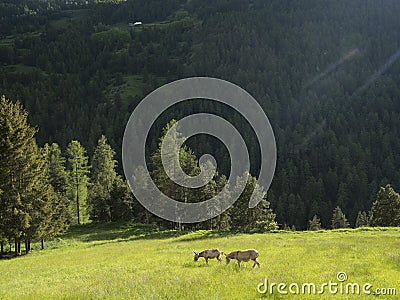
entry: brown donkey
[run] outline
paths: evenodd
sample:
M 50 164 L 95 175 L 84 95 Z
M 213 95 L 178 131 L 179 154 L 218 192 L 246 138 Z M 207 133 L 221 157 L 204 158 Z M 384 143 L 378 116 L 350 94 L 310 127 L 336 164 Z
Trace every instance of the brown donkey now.
M 208 249 L 198 253 L 194 251 L 194 259 L 195 263 L 200 257 L 204 257 L 207 264 L 208 264 L 208 259 L 211 259 L 216 258 L 220 263 L 221 261 L 221 255 L 224 253 L 218 249 Z
M 254 261 L 253 268 L 257 265 L 260 267 L 260 263 L 256 260 L 259 256 L 259 254 L 257 250 L 253 249 L 249 249 L 249 250 L 236 251 L 226 254 L 226 263 L 229 264 L 231 259 L 236 259 L 238 262 L 238 266 L 240 267 L 242 261 L 246 262 L 250 260 Z

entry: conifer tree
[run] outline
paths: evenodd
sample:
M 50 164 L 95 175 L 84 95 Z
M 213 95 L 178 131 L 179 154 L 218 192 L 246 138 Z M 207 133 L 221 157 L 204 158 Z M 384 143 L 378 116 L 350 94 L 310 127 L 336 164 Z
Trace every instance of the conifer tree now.
M 45 167 L 49 185 L 46 197 L 48 201 L 46 208 L 47 208 L 46 218 L 44 218 L 45 224 L 41 226 L 42 234 L 36 235 L 42 239 L 42 249 L 44 246 L 44 239 L 48 239 L 57 235 L 67 230 L 70 222 L 70 216 L 68 208 L 67 189 L 67 174 L 65 166 L 65 159 L 62 155 L 61 150 L 58 144 L 54 143 L 50 145 L 46 144 L 42 150 L 44 158 L 46 162 Z
M 173 120 L 166 125 L 163 131 L 164 133 L 160 140 L 158 149 L 151 155 L 151 164 L 153 168 L 152 175 L 157 187 L 167 196 L 178 201 L 185 202 L 194 202 L 199 200 L 195 197 L 192 196 L 196 195 L 188 188 L 180 186 L 173 181 L 167 174 L 161 158 L 161 151 L 165 136 L 168 131 L 172 138 L 169 144 L 165 146 L 165 159 L 171 162 L 173 161 L 175 155 L 174 151 L 184 138 L 179 131 L 179 126 L 172 127 L 177 122 Z M 196 157 L 191 149 L 190 149 L 185 145 L 179 149 L 179 154 L 178 154 L 180 166 L 185 173 L 190 176 L 198 175 L 200 171 Z M 177 172 L 179 166 L 175 163 L 171 163 L 169 172 L 173 174 Z M 180 229 L 182 229 L 182 224 L 178 222 L 175 226 Z
M 133 204 L 133 214 L 136 222 L 141 222 L 147 224 L 151 223 L 151 213 L 145 208 L 142 205 L 137 199 L 134 199 Z M 133 184 L 141 186 L 144 190 L 148 190 L 149 184 L 150 179 L 145 176 L 146 171 L 143 166 L 139 166 L 134 170 L 133 179 L 132 177 Z M 131 198 L 134 198 L 133 194 Z M 151 201 L 154 199 L 148 199 Z M 151 197 L 151 195 L 148 196 Z
M 256 188 L 260 191 L 257 183 L 257 179 L 249 174 L 245 174 L 237 179 L 237 183 L 240 181 L 247 180 L 246 186 L 239 198 L 235 203 L 230 211 L 230 214 L 232 222 L 232 228 L 246 232 L 255 231 L 260 231 L 262 232 L 277 229 L 277 224 L 275 220 L 275 215 L 269 207 L 270 203 L 266 199 L 266 194 L 257 206 L 253 208 L 248 207 L 251 195 Z
M 212 220 L 215 228 L 219 230 L 229 230 L 231 226 L 230 208 L 225 211 L 216 217 Z M 227 184 L 227 178 L 223 175 L 221 175 L 217 177 L 216 182 L 216 189 L 215 194 L 219 193 L 223 193 L 223 189 Z M 222 195 L 226 200 L 229 196 L 229 191 L 227 188 L 226 193 L 228 194 Z
M 111 221 L 125 221 L 130 220 L 134 217 L 134 213 L 138 213 L 138 211 L 135 211 L 135 207 L 133 195 L 126 181 L 121 178 L 121 176 L 117 176 L 113 183 L 113 185 L 110 193 L 110 197 L 111 201 L 110 203 Z M 135 221 L 140 222 L 140 220 L 135 219 Z M 147 214 L 149 212 L 146 210 Z
M 377 195 L 377 199 L 373 204 L 370 215 L 370 222 L 372 226 L 400 226 L 400 195 L 389 184 L 384 187 L 381 187 Z
M 51 184 L 55 192 L 65 196 L 67 188 L 67 183 L 66 160 L 62 155 L 60 147 L 57 143 L 52 143 L 51 145 L 45 144 L 43 150 L 46 158 L 47 174 Z
M 309 230 L 315 231 L 316 230 L 320 230 L 321 228 L 321 224 L 320 220 L 317 215 L 314 215 L 312 220 L 309 220 Z
M 111 199 L 111 194 L 114 183 L 117 177 L 116 168 L 115 152 L 107 142 L 106 136 L 102 135 L 98 141 L 97 148 L 96 146 L 92 159 L 91 168 L 91 184 L 88 195 L 88 204 L 90 208 L 90 218 L 93 220 L 103 222 L 108 222 L 112 220 L 111 211 L 111 201 L 114 201 L 118 199 Z
M 369 226 L 369 222 L 367 214 L 365 211 L 359 211 L 357 216 L 355 226 L 356 228 L 365 226 Z
M 87 152 L 78 141 L 74 140 L 70 142 L 67 148 L 68 162 L 69 167 L 68 172 L 68 187 L 70 190 L 70 203 L 75 203 L 70 207 L 75 209 L 77 220 L 77 224 L 81 224 L 81 217 L 86 218 L 86 197 L 87 189 L 89 182 L 89 173 L 88 158 L 85 153 Z
M 51 223 L 48 218 L 54 214 L 52 197 L 53 199 L 54 195 L 51 188 L 46 174 L 45 159 L 37 145 L 34 137 L 36 130 L 29 125 L 27 121 L 28 114 L 19 103 L 14 104 L 3 96 L 0 101 L 0 188 L 3 192 L 0 197 L 0 235 L 15 242 L 15 251 L 17 254 L 21 252 L 21 240 L 25 239 L 26 250 L 29 251 L 31 239 L 43 236 L 49 232 L 49 228 L 47 225 Z
M 340 207 L 337 206 L 334 210 L 333 213 L 331 227 L 332 225 L 332 229 L 344 228 L 348 228 L 350 225 L 345 215 L 340 208 Z

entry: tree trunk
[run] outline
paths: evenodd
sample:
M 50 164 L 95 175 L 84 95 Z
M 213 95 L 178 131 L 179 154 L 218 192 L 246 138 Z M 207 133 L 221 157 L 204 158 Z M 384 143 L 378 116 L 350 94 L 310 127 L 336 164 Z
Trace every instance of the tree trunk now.
M 20 250 L 21 248 L 21 243 L 19 239 L 17 238 L 15 238 L 15 255 L 17 256 L 21 254 Z
M 31 240 L 27 239 L 25 241 L 25 246 L 26 254 L 28 254 L 31 250 L 30 241 Z
M 5 242 L 1 241 L 0 246 L 1 250 L 0 248 L 0 258 L 4 257 L 3 256 L 4 248 L 4 243 Z
M 44 239 L 42 239 L 41 242 L 41 249 L 44 250 Z

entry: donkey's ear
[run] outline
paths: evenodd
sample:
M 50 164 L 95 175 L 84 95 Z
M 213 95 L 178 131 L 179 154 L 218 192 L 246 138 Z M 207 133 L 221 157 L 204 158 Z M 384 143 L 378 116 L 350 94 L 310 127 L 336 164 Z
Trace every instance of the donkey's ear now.
M 197 255 L 198 254 L 194 251 L 192 252 L 195 252 L 193 253 Z

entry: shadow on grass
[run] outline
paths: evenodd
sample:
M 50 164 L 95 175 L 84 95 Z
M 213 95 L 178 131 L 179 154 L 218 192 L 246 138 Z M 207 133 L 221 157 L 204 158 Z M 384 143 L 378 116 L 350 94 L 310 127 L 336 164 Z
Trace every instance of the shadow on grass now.
M 26 255 L 26 253 L 24 253 L 16 254 L 12 252 L 13 253 L 6 252 L 8 253 L 2 253 L 4 254 L 0 255 L 0 260 L 7 260 L 21 257 Z
M 154 225 L 150 225 L 134 223 L 110 223 L 102 224 L 90 223 L 92 224 L 75 225 L 70 227 L 69 231 L 61 237 L 68 239 L 75 239 L 83 242 L 104 241 L 121 240 L 119 241 L 137 239 L 146 239 L 169 238 L 178 236 L 185 233 L 183 232 L 168 230 L 164 230 Z
M 189 242 L 197 240 L 210 239 L 225 237 L 233 236 L 239 233 L 237 232 L 224 231 L 204 230 L 198 230 L 196 231 L 191 231 L 187 232 L 187 234 L 181 236 L 175 239 L 174 242 Z
M 128 222 L 120 223 L 94 223 L 71 226 L 67 233 L 59 238 L 65 242 L 72 241 L 77 241 L 85 243 L 89 243 L 94 242 L 92 246 L 96 246 L 111 243 L 127 242 L 137 240 L 170 239 L 174 243 L 190 242 L 200 240 L 221 238 L 234 236 L 244 232 L 232 231 L 204 230 L 193 230 L 183 231 L 163 229 L 155 225 L 150 225 Z M 391 229 L 385 228 L 364 228 L 360 229 L 355 229 L 335 230 L 341 233 L 360 231 L 385 231 Z M 272 234 L 277 233 L 281 234 L 286 233 L 281 237 L 286 239 L 286 234 L 294 235 L 298 235 L 302 232 L 271 231 Z M 323 233 L 333 231 L 320 231 Z M 56 248 L 60 242 L 56 242 Z M 245 234 L 256 234 L 255 232 Z
M 100 224 L 90 223 L 92 224 L 75 225 L 70 227 L 69 231 L 61 237 L 64 239 L 74 239 L 83 242 L 100 242 L 95 244 L 96 246 L 108 243 L 119 242 L 124 242 L 136 240 L 167 239 L 175 238 L 173 242 L 188 242 L 196 240 L 208 239 L 231 236 L 236 234 L 234 232 L 205 230 L 189 231 L 168 230 L 160 228 L 154 225 L 150 225 L 134 223 L 114 223 Z

